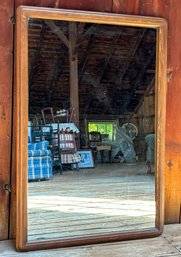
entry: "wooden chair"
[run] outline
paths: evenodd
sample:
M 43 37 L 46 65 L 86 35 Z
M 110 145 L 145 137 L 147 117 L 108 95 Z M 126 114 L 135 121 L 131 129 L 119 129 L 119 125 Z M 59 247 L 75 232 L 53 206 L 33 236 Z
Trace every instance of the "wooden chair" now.
M 53 108 L 51 107 L 46 107 L 48 108 L 43 108 L 41 111 L 44 124 L 51 123 L 55 123 L 54 115 L 53 110 Z M 48 122 L 45 117 L 46 117 L 47 111 L 49 116 Z M 52 122 L 49 122 L 50 121 Z
M 74 113 L 74 109 L 68 110 L 61 110 L 57 111 L 57 112 L 55 115 L 52 107 L 46 107 L 41 110 L 43 121 L 44 124 L 52 123 L 56 123 L 59 122 L 57 123 L 63 122 L 68 123 L 72 121 Z

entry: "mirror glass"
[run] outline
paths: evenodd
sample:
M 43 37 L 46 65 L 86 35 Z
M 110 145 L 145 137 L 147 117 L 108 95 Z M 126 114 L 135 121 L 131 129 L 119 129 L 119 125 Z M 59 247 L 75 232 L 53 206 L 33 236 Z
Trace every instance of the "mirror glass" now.
M 90 236 L 120 232 L 141 231 L 146 229 L 155 228 L 156 213 L 155 180 L 155 81 L 156 59 L 156 29 L 139 27 L 38 19 L 30 18 L 28 22 L 28 57 L 29 79 L 28 166 L 28 242 L 59 238 L 70 238 Z

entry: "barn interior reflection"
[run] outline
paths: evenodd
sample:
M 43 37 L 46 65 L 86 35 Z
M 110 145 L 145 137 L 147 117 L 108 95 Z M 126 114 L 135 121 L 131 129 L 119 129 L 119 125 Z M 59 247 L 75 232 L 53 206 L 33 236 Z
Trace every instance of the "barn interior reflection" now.
M 30 19 L 28 35 L 29 73 L 29 113 L 28 136 L 28 241 L 55 238 L 64 238 L 99 234 L 122 231 L 131 231 L 155 227 L 156 210 L 155 203 L 155 171 L 154 167 L 155 121 L 155 70 L 156 48 L 156 33 L 154 29 L 135 27 L 36 19 Z

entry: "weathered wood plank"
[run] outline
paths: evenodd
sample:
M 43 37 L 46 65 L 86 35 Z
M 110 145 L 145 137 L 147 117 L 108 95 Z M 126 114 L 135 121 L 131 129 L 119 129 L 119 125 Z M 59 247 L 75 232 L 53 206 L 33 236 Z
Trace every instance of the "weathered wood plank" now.
M 140 0 L 127 0 L 129 1 L 121 0 L 123 1 L 119 0 L 113 0 L 112 12 L 126 14 L 138 14 L 140 11 Z
M 169 168 L 166 168 L 166 222 L 177 222 L 180 214 L 180 204 L 181 194 L 179 190 L 174 188 L 179 188 L 180 180 L 179 174 L 180 158 L 179 152 L 181 143 L 180 134 L 181 122 L 178 118 L 180 111 L 180 100 L 181 94 L 179 87 L 181 80 L 180 75 L 180 60 L 179 58 L 181 50 L 180 45 L 180 12 L 179 3 L 177 0 L 171 1 L 165 0 L 161 1 L 153 0 L 155 1 L 147 0 L 144 1 L 136 0 L 123 1 L 119 0 L 113 0 L 113 12 L 132 14 L 138 14 L 159 16 L 167 18 L 169 22 L 169 40 L 168 63 L 168 78 L 169 82 L 168 93 L 167 129 L 167 133 L 166 137 L 168 142 L 166 150 L 166 159 L 169 160 L 172 158 L 173 165 L 172 170 L 172 174 L 170 174 Z M 16 1 L 17 6 L 21 4 L 30 5 L 45 6 L 67 8 L 89 9 L 94 10 L 109 11 L 111 7 L 111 1 L 96 1 L 88 1 L 81 4 L 81 1 L 58 1 L 44 2 L 46 1 L 21 0 Z
M 56 0 L 45 1 L 43 0 L 15 0 L 15 6 L 16 8 L 21 5 L 33 6 L 46 7 L 51 7 L 53 8 L 58 7 L 58 1 Z
M 88 175 L 84 172 L 87 170 L 81 170 L 78 175 L 71 171 L 63 173 L 63 176 L 55 175 L 51 181 L 30 182 L 28 185 L 29 198 L 28 196 L 28 236 L 29 240 L 44 238 L 51 238 L 73 236 L 84 236 L 89 234 L 123 231 L 135 228 L 138 229 L 155 226 L 155 195 L 154 176 L 147 176 L 145 163 L 140 163 L 135 165 L 112 164 L 110 174 L 110 165 L 106 164 L 97 165 Z M 125 177 L 125 168 L 129 176 Z
M 72 119 L 72 120 L 79 128 L 79 102 L 78 83 L 78 55 L 76 50 L 77 44 L 77 24 L 76 22 L 72 22 L 68 24 L 69 36 L 69 61 L 70 85 L 70 104 L 72 111 L 71 109 L 72 115 L 71 113 Z
M 113 0 L 113 3 L 112 12 L 125 14 L 136 15 L 150 15 L 148 16 L 154 15 L 154 11 L 155 1 L 153 0 Z
M 167 103 L 167 107 L 166 140 L 166 163 L 170 160 L 172 161 L 172 165 L 170 167 L 166 166 L 165 173 L 165 181 L 166 185 L 165 190 L 165 223 L 172 223 L 179 222 L 180 217 L 181 193 L 180 187 L 181 181 L 180 171 L 181 160 L 180 156 L 181 144 L 181 138 L 180 134 L 181 126 L 181 119 L 177 119 L 180 115 L 181 109 L 180 101 L 181 97 L 181 92 L 180 88 L 181 80 L 180 74 L 181 70 L 180 61 L 181 50 L 180 37 L 180 31 L 181 21 L 180 17 L 181 13 L 180 4 L 177 0 L 172 1 L 170 0 L 164 0 L 160 1 L 154 0 L 143 0 L 145 1 L 137 0 L 128 1 L 113 0 L 113 12 L 122 13 L 142 15 L 150 15 L 166 18 L 169 24 L 168 47 L 168 82 Z
M 140 240 L 121 242 L 112 243 L 78 247 L 58 249 L 39 251 L 30 252 L 24 253 L 16 252 L 14 246 L 14 241 L 4 241 L 0 242 L 0 251 L 2 257 L 28 257 L 32 256 L 37 257 L 41 256 L 44 257 L 60 257 L 58 256 L 67 257 L 86 257 L 84 256 L 95 257 L 101 256 L 107 257 L 111 256 L 118 257 L 124 257 L 131 256 L 138 257 L 149 256 L 176 257 L 180 257 L 181 239 L 181 225 L 167 225 L 162 236 L 155 238 Z
M 13 15 L 13 7 L 14 1 L 10 0 L 1 1 L 0 8 L 0 29 L 1 33 L 0 40 L 0 240 L 8 238 L 8 230 L 9 208 L 9 192 L 4 190 L 4 184 L 10 184 L 10 178 L 11 156 L 11 136 L 12 104 L 12 76 L 13 58 L 12 54 L 13 48 L 13 25 L 11 22 L 11 18 Z
M 157 16 L 163 17 L 167 19 L 169 25 L 168 36 L 168 66 L 167 79 L 168 83 L 167 92 L 167 106 L 166 139 L 166 160 L 165 165 L 171 160 L 171 166 L 167 165 L 165 167 L 165 223 L 179 223 L 181 212 L 180 208 L 181 204 L 181 192 L 180 188 L 181 182 L 181 175 L 180 171 L 181 161 L 180 155 L 181 147 L 181 118 L 180 120 L 181 106 L 180 102 L 181 96 L 181 92 L 180 88 L 181 82 L 181 75 L 180 77 L 181 69 L 180 61 L 181 51 L 180 37 L 181 18 L 180 20 L 181 12 L 180 3 L 176 0 L 170 1 L 172 0 L 166 1 L 168 0 L 158 1 L 154 0 L 154 14 Z
M 72 9 L 85 10 L 94 11 L 111 12 L 112 2 L 112 0 L 106 0 L 102 1 L 98 0 L 87 0 L 89 1 L 81 0 L 68 0 L 70 1 L 64 0 L 52 0 L 48 1 L 40 0 L 15 0 L 16 2 L 16 7 L 20 5 L 36 6 L 47 7 L 61 8 L 68 9 Z

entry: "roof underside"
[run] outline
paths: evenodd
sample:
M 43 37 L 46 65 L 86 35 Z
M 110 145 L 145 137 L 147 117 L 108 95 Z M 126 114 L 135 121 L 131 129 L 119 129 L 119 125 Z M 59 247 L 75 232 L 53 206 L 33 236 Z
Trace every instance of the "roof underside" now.
M 156 44 L 156 31 L 153 29 L 98 24 L 82 23 L 76 23 L 77 30 L 76 54 L 78 57 L 78 74 L 79 102 L 80 114 L 108 114 L 119 115 L 129 113 L 134 113 L 141 100 L 146 92 L 153 90 L 155 74 Z M 51 105 L 55 110 L 70 108 L 70 86 L 69 63 L 69 51 L 61 36 L 68 38 L 68 23 L 63 21 L 47 21 L 38 19 L 29 21 L 29 90 L 30 112 L 32 114 L 40 113 L 41 109 Z

